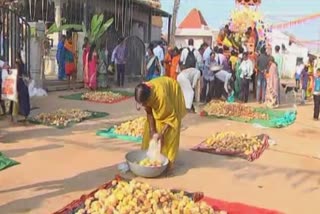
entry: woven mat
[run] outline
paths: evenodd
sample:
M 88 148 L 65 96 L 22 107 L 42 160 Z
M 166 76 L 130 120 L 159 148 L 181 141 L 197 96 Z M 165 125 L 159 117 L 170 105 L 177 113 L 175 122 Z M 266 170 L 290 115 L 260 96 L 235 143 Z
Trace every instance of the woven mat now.
M 96 119 L 105 117 L 109 115 L 108 113 L 104 112 L 97 112 L 85 110 L 88 112 L 92 113 L 93 114 L 89 117 L 83 119 L 82 121 L 78 122 L 71 122 L 66 125 L 68 126 L 57 126 L 49 124 L 43 123 L 40 121 L 39 121 L 32 117 L 27 120 L 32 124 L 43 125 L 54 127 L 60 129 L 68 128 L 73 126 L 74 125 L 82 122 L 86 120 Z
M 116 134 L 114 131 L 114 127 L 103 130 L 100 130 L 96 132 L 96 135 L 99 136 L 112 139 L 118 139 L 129 142 L 140 143 L 142 142 L 142 137 L 135 137 L 126 135 L 122 135 Z
M 206 117 L 226 119 L 241 122 L 254 124 L 258 124 L 264 127 L 275 128 L 281 128 L 286 127 L 293 124 L 295 122 L 297 113 L 296 111 L 285 111 L 277 110 L 262 108 L 255 108 L 255 111 L 262 113 L 268 114 L 269 118 L 268 120 L 257 119 L 247 120 L 243 118 L 239 117 L 228 117 L 212 115 L 208 115 L 208 113 L 204 111 L 201 112 L 200 115 Z
M 0 171 L 1 171 L 15 165 L 21 164 L 19 162 L 12 160 L 4 155 L 0 152 Z
M 251 162 L 259 158 L 263 153 L 269 146 L 268 139 L 269 141 L 269 137 L 266 135 L 259 135 L 258 138 L 262 140 L 263 140 L 263 145 L 256 151 L 249 155 L 246 155 L 242 153 L 238 153 L 226 151 L 216 151 L 215 149 L 209 148 L 206 145 L 205 141 L 204 141 L 192 148 L 191 149 L 192 151 L 196 151 L 208 153 L 212 154 L 229 156 L 238 157 L 245 159 Z
M 60 98 L 72 100 L 86 101 L 98 103 L 112 104 L 120 102 L 124 100 L 126 100 L 132 97 L 133 95 L 133 93 L 128 92 L 124 91 L 106 90 L 101 90 L 104 91 L 109 91 L 114 93 L 118 93 L 122 95 L 123 95 L 123 97 L 119 99 L 115 100 L 111 102 L 94 101 L 90 100 L 82 99 L 82 95 L 85 93 L 77 93 L 63 96 L 59 96 Z

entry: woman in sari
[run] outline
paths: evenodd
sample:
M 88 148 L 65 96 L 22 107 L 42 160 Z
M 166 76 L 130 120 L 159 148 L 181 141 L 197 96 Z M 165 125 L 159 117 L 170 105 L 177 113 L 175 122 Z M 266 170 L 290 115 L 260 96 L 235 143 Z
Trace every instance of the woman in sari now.
M 170 74 L 169 75 L 171 78 L 176 80 L 177 78 L 177 76 L 179 72 L 179 68 L 180 56 L 180 52 L 178 48 L 176 46 L 173 51 L 173 56 L 170 70 Z
M 58 68 L 58 79 L 60 80 L 64 80 L 66 76 L 65 69 L 65 51 L 64 46 L 66 38 L 66 36 L 64 35 L 62 35 L 57 47 L 56 60 L 57 60 Z
M 73 89 L 75 89 L 76 71 L 75 58 L 75 54 L 72 40 L 72 36 L 69 36 L 66 41 L 64 45 L 65 53 L 64 55 L 65 59 L 65 71 L 67 76 L 68 84 L 68 89 L 69 91 L 71 87 L 71 83 L 73 85 Z
M 11 101 L 10 104 L 10 113 L 12 118 L 11 118 L 13 122 L 15 121 L 15 117 L 19 115 L 23 116 L 26 122 L 26 120 L 30 113 L 30 99 L 29 94 L 28 87 L 24 80 L 24 78 L 28 76 L 27 75 L 25 71 L 25 65 L 23 61 L 22 60 L 20 52 L 19 54 L 18 52 L 16 61 L 16 65 L 18 72 L 17 81 L 17 85 L 18 101 L 16 102 Z
M 87 65 L 88 77 L 88 88 L 92 90 L 96 90 L 97 86 L 97 71 L 98 59 L 98 55 L 96 51 L 96 45 L 94 44 L 92 44 L 90 48 L 90 50 L 87 56 L 86 65 Z
M 88 88 L 88 73 L 86 67 L 86 62 L 87 56 L 90 50 L 90 48 L 89 41 L 87 37 L 84 38 L 84 43 L 82 49 L 83 50 L 82 57 L 83 71 L 83 75 L 85 88 Z
M 165 68 L 166 76 L 170 77 L 170 72 L 172 63 L 172 59 L 173 51 L 171 47 L 168 47 L 168 48 L 167 52 L 165 56 L 164 63 Z
M 142 145 L 142 150 L 147 150 L 149 146 L 149 143 L 154 134 L 158 134 L 158 139 L 161 143 L 161 153 L 169 159 L 171 169 L 176 159 L 179 150 L 180 132 L 182 118 L 186 115 L 184 96 L 178 82 L 168 77 L 160 77 L 148 82 L 139 84 L 135 89 L 135 98 L 136 102 L 144 107 L 147 114 L 147 120 L 145 126 Z
M 278 106 L 278 102 L 277 102 L 279 94 L 278 92 L 279 82 L 279 75 L 277 65 L 273 57 L 270 57 L 269 66 L 269 68 L 267 74 L 267 82 L 266 99 L 266 103 L 267 107 L 271 108 L 276 107 Z
M 154 54 L 153 49 L 153 45 L 149 45 L 148 50 L 148 54 L 146 64 L 146 78 L 148 81 L 158 77 L 160 76 L 161 68 L 159 60 Z

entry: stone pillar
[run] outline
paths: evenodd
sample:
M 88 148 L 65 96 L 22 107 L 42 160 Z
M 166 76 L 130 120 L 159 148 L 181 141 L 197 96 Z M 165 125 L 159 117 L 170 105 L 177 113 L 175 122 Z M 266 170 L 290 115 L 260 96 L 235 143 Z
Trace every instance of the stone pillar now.
M 45 27 L 44 23 L 32 22 L 30 23 L 29 23 L 31 30 L 32 33 L 30 41 L 30 73 L 31 77 L 35 82 L 35 86 L 38 87 L 43 87 L 44 77 L 44 73 L 42 69 L 43 65 L 42 65 L 44 53 L 44 51 L 42 47 L 42 42 L 44 37 L 44 33 Z
M 55 6 L 55 22 L 58 27 L 61 25 L 61 6 L 63 2 L 61 1 L 63 0 L 54 0 Z

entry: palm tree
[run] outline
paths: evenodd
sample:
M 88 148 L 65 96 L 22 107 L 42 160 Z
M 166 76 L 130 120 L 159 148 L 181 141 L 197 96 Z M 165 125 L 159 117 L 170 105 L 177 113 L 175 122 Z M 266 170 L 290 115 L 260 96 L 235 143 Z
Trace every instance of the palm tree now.
M 180 4 L 180 0 L 175 0 L 174 3 L 172 18 L 172 24 L 171 22 L 172 27 L 170 38 L 170 45 L 173 46 L 175 45 L 175 38 L 176 26 L 178 11 Z

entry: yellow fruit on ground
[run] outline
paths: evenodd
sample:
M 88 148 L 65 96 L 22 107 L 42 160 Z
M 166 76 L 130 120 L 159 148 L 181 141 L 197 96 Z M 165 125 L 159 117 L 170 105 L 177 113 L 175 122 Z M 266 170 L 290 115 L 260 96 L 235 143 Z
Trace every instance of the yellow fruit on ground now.
M 219 101 L 215 101 L 213 100 L 204 107 L 203 109 L 208 115 L 220 117 L 232 117 L 241 118 L 245 120 L 250 120 L 257 119 L 266 120 L 270 119 L 268 114 L 259 112 L 255 110 L 255 108 L 239 103 L 230 103 Z
M 141 213 L 148 214 L 165 214 L 170 213 L 174 214 L 187 213 L 198 213 L 219 214 L 204 202 L 195 203 L 189 198 L 185 196 L 183 191 L 178 193 L 173 193 L 169 190 L 161 189 L 153 189 L 150 185 L 133 180 L 129 182 L 124 181 L 114 182 L 118 184 L 111 189 L 105 190 L 103 189 L 96 192 L 93 197 L 86 200 L 84 209 L 79 210 L 76 214 L 85 214 L 89 213 L 104 214 L 112 214 L 116 213 L 127 214 L 137 214 Z
M 114 127 L 115 131 L 113 131 L 117 134 L 122 135 L 124 135 L 136 137 L 141 137 L 143 136 L 144 126 L 146 121 L 146 117 L 139 117 L 139 118 L 125 122 L 119 125 Z

